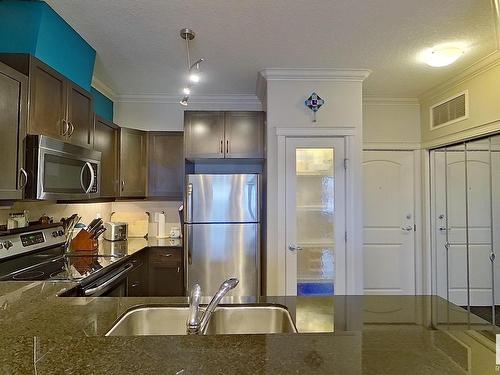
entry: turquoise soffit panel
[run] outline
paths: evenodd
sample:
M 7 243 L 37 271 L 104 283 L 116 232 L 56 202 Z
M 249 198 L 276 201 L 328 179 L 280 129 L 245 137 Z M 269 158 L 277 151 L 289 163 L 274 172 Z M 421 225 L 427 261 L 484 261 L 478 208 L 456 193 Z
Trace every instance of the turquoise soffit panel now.
M 90 91 L 91 83 L 95 60 L 96 51 L 49 6 L 44 1 L 2 0 L 0 4 L 0 53 L 29 53 L 35 56 L 83 88 Z

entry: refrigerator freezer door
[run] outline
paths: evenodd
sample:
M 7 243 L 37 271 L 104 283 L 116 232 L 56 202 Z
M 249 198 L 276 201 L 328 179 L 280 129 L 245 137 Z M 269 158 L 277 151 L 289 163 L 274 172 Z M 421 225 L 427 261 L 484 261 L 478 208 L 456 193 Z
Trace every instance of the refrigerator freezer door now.
M 186 224 L 185 231 L 187 278 L 187 290 L 191 289 L 192 285 L 196 283 L 200 284 L 204 296 L 213 296 L 217 291 L 221 283 L 226 279 L 232 277 L 237 277 L 240 281 L 237 287 L 227 295 L 232 296 L 258 296 L 260 287 L 259 258 L 260 241 L 259 234 L 259 224 Z
M 215 174 L 209 175 L 207 174 L 187 175 L 186 198 L 185 206 L 186 208 L 186 223 L 229 223 L 260 222 L 259 206 L 260 186 L 258 174 Z

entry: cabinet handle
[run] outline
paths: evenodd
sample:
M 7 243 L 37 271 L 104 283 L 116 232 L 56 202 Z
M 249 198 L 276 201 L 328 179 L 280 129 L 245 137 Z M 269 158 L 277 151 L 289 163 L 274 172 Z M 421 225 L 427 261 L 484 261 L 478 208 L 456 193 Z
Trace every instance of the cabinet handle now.
M 177 273 L 180 273 L 180 267 L 177 267 Z
M 22 190 L 26 185 L 28 181 L 28 176 L 26 171 L 24 168 L 20 168 L 19 173 L 19 189 Z M 22 182 L 22 178 L 24 175 L 24 182 Z
M 62 126 L 63 124 L 62 128 L 61 133 L 62 136 L 66 136 L 67 132 L 68 134 L 69 129 L 69 125 L 67 121 L 63 119 L 62 122 Z
M 68 138 L 69 138 L 73 135 L 75 128 L 73 124 L 71 123 L 73 122 L 68 122 L 69 127 L 69 131 Z
M 226 154 L 229 154 L 229 140 L 226 140 Z
M 223 154 L 223 140 L 221 140 L 220 143 L 220 153 Z
M 121 180 L 121 190 L 123 193 L 125 185 L 125 181 L 123 180 Z
M 132 283 L 131 286 L 132 287 L 137 287 L 141 284 L 138 282 L 134 282 L 136 283 Z

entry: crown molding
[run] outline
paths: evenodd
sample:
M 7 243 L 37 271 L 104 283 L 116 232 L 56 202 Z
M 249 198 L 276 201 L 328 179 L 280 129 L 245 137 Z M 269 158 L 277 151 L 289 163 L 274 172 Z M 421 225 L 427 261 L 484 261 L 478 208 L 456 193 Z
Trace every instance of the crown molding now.
M 362 82 L 371 74 L 371 70 L 363 69 L 345 69 L 323 68 L 314 68 L 304 69 L 300 68 L 278 69 L 270 68 L 272 69 L 265 69 L 259 72 L 259 74 L 264 80 L 269 81 L 291 80 L 306 81 L 324 81 L 357 82 Z
M 418 98 L 404 97 L 385 97 L 367 96 L 363 96 L 362 101 L 363 105 L 386 106 L 408 106 L 410 105 L 415 106 L 420 106 L 420 102 Z
M 116 101 L 117 95 L 111 88 L 94 75 L 93 75 L 92 79 L 91 86 L 100 92 L 114 102 Z
M 220 106 L 221 107 L 240 107 L 244 109 L 260 110 L 262 108 L 262 104 L 260 100 L 256 95 L 236 94 L 232 95 L 192 95 L 189 100 L 189 104 L 198 105 L 207 105 L 211 104 Z M 144 93 L 138 94 L 128 94 L 116 95 L 116 103 L 145 103 L 168 104 L 179 104 L 182 95 L 163 93 L 148 94 Z

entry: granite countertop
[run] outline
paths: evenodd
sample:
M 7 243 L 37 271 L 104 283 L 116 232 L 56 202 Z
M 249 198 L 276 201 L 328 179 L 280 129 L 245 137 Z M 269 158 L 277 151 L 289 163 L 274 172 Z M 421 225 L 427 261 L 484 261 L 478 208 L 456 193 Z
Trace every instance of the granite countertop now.
M 226 299 L 223 303 L 241 303 L 248 302 L 277 303 L 287 307 L 296 323 L 300 334 L 190 336 L 103 337 L 119 317 L 132 306 L 164 304 L 187 305 L 187 299 L 154 297 L 144 298 L 96 298 L 56 297 L 62 290 L 72 287 L 73 283 L 55 282 L 1 282 L 0 287 L 0 359 L 0 373 L 13 374 L 210 374 L 435 374 L 463 374 L 473 364 L 483 366 L 480 372 L 476 369 L 472 374 L 495 373 L 495 361 L 493 336 L 494 328 L 486 322 L 437 297 L 423 296 L 350 296 L 320 297 L 273 297 Z M 468 346 L 467 340 L 476 343 Z

